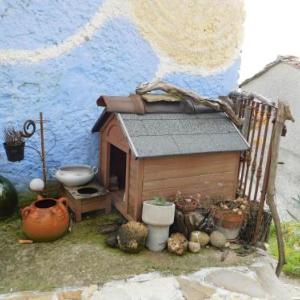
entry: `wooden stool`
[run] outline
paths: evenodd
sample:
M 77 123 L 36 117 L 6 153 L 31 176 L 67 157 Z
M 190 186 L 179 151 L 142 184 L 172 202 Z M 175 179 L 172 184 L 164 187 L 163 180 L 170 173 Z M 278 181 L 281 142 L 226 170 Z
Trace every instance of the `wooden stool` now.
M 74 212 L 76 222 L 80 222 L 82 219 L 82 214 L 84 213 L 93 211 L 101 209 L 105 209 L 105 213 L 107 214 L 111 212 L 111 200 L 109 196 L 109 191 L 102 186 L 95 182 L 83 186 L 77 187 L 70 187 L 64 186 L 63 189 L 62 194 L 69 199 L 69 205 L 70 209 Z

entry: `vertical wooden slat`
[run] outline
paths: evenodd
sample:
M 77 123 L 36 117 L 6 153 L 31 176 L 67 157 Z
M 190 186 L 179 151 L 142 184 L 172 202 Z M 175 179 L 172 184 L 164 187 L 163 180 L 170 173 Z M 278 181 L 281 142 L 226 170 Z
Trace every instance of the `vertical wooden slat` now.
M 242 133 L 246 139 L 248 141 L 249 141 L 250 129 L 252 116 L 253 114 L 252 104 L 250 100 L 246 100 L 246 106 L 244 110 L 244 116 L 243 114 L 244 122 L 242 130 Z M 246 161 L 247 151 L 244 151 L 241 155 L 240 174 L 240 183 L 239 188 L 241 191 L 244 181 L 243 183 L 244 174 L 246 166 Z
M 260 104 L 256 102 L 253 102 L 254 115 L 253 119 L 250 144 L 250 149 L 246 154 L 246 165 L 247 163 L 245 176 L 244 183 L 243 192 L 243 196 L 247 195 L 246 194 L 246 192 L 248 180 L 249 171 L 251 163 L 251 159 L 253 144 L 255 133 L 256 126 L 258 113 L 259 107 Z
M 260 145 L 261 131 L 264 117 L 265 107 L 264 105 L 260 105 L 260 111 L 259 116 L 260 116 L 256 139 L 256 141 L 255 145 L 253 145 L 255 149 L 254 154 L 252 161 L 251 171 L 249 188 L 248 192 L 249 200 L 251 200 L 251 195 L 254 177 L 256 170 L 257 162 L 257 158 L 258 150 Z
M 256 185 L 253 199 L 256 200 L 257 198 L 258 189 L 260 184 L 260 181 L 262 177 L 262 171 L 263 163 L 265 155 L 265 151 L 266 145 L 269 129 L 269 123 L 272 111 L 272 107 L 270 106 L 267 107 L 266 119 L 263 136 L 263 141 L 261 149 L 259 165 L 257 169 L 256 180 Z
M 125 213 L 128 214 L 128 208 L 129 194 L 130 176 L 130 165 L 131 155 L 131 151 L 130 148 L 126 154 L 126 172 L 125 189 L 124 199 L 125 203 Z
M 140 159 L 139 161 L 138 168 L 138 177 L 139 179 L 137 189 L 137 202 L 138 200 L 136 211 L 136 219 L 139 220 L 141 219 L 142 215 L 142 204 L 144 199 L 142 199 L 142 195 L 144 183 L 144 165 L 145 161 L 144 159 Z
M 258 201 L 259 201 L 259 207 L 257 216 L 255 232 L 254 233 L 252 242 L 254 245 L 257 241 L 259 229 L 259 227 L 262 221 L 263 212 L 264 208 L 267 190 L 267 188 L 269 177 L 270 168 L 272 152 L 271 151 L 271 144 L 272 140 L 271 139 L 268 146 L 267 157 L 267 162 L 266 162 L 262 189 L 260 197 Z M 274 134 L 274 123 L 272 129 L 271 134 L 271 138 Z M 277 111 L 275 108 L 274 110 L 275 120 L 277 115 Z

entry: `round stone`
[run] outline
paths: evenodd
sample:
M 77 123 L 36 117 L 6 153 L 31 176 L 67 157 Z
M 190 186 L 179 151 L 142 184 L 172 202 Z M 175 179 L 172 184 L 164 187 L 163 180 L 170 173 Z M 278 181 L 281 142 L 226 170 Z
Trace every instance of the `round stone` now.
M 188 244 L 189 251 L 193 253 L 197 253 L 199 252 L 201 247 L 200 248 L 200 244 L 197 242 L 191 242 L 191 240 Z
M 217 248 L 222 248 L 224 247 L 226 243 L 226 239 L 224 235 L 221 232 L 217 231 L 213 231 L 210 236 L 210 241 L 211 245 L 212 245 Z
M 209 235 L 207 233 L 200 231 L 193 231 L 191 234 L 190 241 L 194 242 L 198 242 L 202 248 L 203 247 L 205 246 L 209 243 L 210 239 Z
M 45 184 L 43 180 L 39 178 L 36 178 L 31 180 L 29 186 L 30 190 L 34 191 L 35 192 L 39 192 L 43 191 L 43 190 L 45 186 Z

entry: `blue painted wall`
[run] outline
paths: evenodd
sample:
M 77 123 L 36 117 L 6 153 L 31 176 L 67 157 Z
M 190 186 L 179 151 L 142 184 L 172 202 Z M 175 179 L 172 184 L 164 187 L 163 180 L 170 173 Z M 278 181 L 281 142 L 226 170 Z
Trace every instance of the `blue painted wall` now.
M 4 59 L 0 60 L 0 132 L 5 126 L 12 125 L 21 126 L 26 119 L 36 119 L 40 111 L 44 112 L 46 122 L 46 145 L 49 150 L 54 141 L 51 131 L 56 135 L 56 145 L 47 156 L 48 165 L 50 169 L 64 164 L 77 163 L 97 164 L 98 140 L 97 135 L 91 135 L 91 129 L 100 112 L 95 103 L 100 94 L 125 95 L 133 91 L 140 82 L 154 80 L 160 65 L 160 58 L 149 42 L 145 40 L 131 19 L 121 15 L 108 17 L 102 26 L 91 37 L 87 36 L 85 42 L 57 56 L 32 62 L 25 59 L 5 59 L 6 51 L 43 49 L 49 46 L 57 45 L 74 34 L 91 19 L 94 13 L 102 4 L 102 0 L 40 0 L 9 1 L 0 1 L 0 49 Z M 215 97 L 226 94 L 237 86 L 238 72 L 240 63 L 239 59 L 234 59 L 229 67 L 208 76 L 194 75 L 180 71 L 165 75 L 164 79 L 181 86 L 193 89 L 204 95 Z M 38 155 L 30 149 L 26 149 L 26 156 L 24 161 L 17 163 L 9 163 L 6 159 L 3 147 L 0 147 L 0 173 L 13 181 L 19 189 L 24 188 L 31 178 L 42 176 Z M 38 136 L 29 140 L 27 144 L 38 144 Z

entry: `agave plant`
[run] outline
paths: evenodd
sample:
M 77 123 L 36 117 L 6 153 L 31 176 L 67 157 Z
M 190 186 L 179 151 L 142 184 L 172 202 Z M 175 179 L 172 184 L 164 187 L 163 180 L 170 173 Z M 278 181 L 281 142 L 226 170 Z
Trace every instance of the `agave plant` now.
M 152 199 L 152 204 L 159 206 L 164 206 L 168 205 L 168 203 L 166 199 L 162 197 L 157 196 Z
M 17 130 L 13 127 L 8 127 L 4 129 L 4 139 L 6 144 L 9 145 L 19 145 L 23 143 L 24 141 L 24 139 L 22 135 L 22 132 Z

